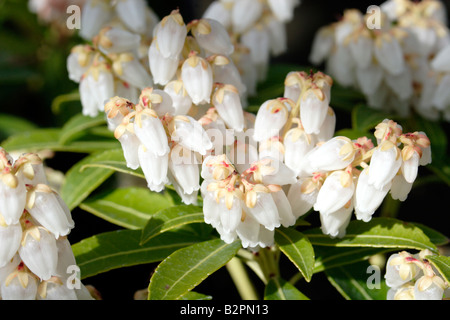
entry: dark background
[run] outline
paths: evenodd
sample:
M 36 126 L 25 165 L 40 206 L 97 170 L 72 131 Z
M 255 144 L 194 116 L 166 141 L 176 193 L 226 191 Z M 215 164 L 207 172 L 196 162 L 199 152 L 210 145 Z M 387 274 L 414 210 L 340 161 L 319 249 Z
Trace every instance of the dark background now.
M 0 113 L 6 113 L 23 117 L 42 127 L 61 126 L 69 117 L 71 113 L 53 114 L 50 109 L 51 102 L 57 96 L 77 89 L 77 85 L 68 79 L 65 67 L 65 60 L 72 46 L 83 41 L 76 38 L 62 38 L 55 40 L 55 31 L 39 25 L 34 15 L 23 13 L 24 17 L 19 18 L 2 15 L 2 6 L 15 5 L 22 5 L 26 11 L 25 1 L 0 0 Z M 274 59 L 273 63 L 285 63 L 305 66 L 310 64 L 307 60 L 315 32 L 322 26 L 339 20 L 346 8 L 356 8 L 363 12 L 371 5 L 379 5 L 384 1 L 339 1 L 303 0 L 295 11 L 295 19 L 287 25 L 288 33 L 288 52 Z M 402 204 L 398 219 L 421 222 L 444 233 L 448 233 L 448 209 L 443 199 L 450 189 L 442 183 L 434 183 L 431 189 L 415 188 L 409 197 L 415 201 L 407 201 Z M 90 284 L 96 287 L 104 299 L 109 300 L 118 299 L 131 300 L 136 290 L 146 288 L 152 272 L 157 264 L 151 264 L 114 270 L 85 280 L 84 284 Z M 164 1 L 147 1 L 161 19 L 177 7 L 180 11 L 186 23 L 193 19 L 199 18 L 211 1 L 195 1 L 189 0 L 179 1 L 168 0 Z M 76 227 L 68 237 L 73 244 L 96 233 L 117 229 L 117 227 L 76 208 L 73 213 Z M 214 294 L 214 299 L 240 299 L 231 280 L 225 269 L 221 269 L 198 286 L 195 290 L 207 294 Z M 343 299 L 328 282 L 323 273 L 314 275 L 312 283 L 299 289 L 312 299 Z M 49 166 L 64 172 L 85 155 L 60 153 L 48 162 Z M 350 114 L 338 114 L 338 122 L 347 125 Z M 289 261 L 284 261 L 285 269 L 281 272 L 289 274 L 295 271 Z M 12 47 L 14 40 L 21 42 L 22 46 Z M 260 290 L 263 288 L 259 280 L 254 278 Z M 444 1 L 449 12 L 450 1 Z M 430 174 L 421 169 L 421 174 Z M 314 223 L 318 223 L 317 214 L 315 218 Z

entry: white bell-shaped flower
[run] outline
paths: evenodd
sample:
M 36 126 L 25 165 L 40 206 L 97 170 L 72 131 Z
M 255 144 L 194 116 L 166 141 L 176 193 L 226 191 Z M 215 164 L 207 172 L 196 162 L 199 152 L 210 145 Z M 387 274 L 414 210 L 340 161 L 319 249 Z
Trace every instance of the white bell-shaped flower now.
M 252 62 L 255 68 L 257 68 L 257 80 L 263 80 L 266 78 L 268 65 L 269 64 L 271 48 L 271 41 L 269 32 L 267 29 L 267 27 L 261 24 L 257 24 L 245 32 L 241 37 L 241 44 L 249 48 Z
M 182 202 L 187 205 L 198 205 L 198 198 L 199 190 L 196 190 L 191 193 L 185 193 L 184 189 L 181 186 L 178 182 L 173 176 L 170 170 L 168 170 L 167 175 L 169 183 L 173 186 L 175 190 L 180 197 Z
M 407 159 L 403 159 L 401 166 L 401 171 L 406 181 L 410 183 L 413 183 L 417 177 L 420 158 L 420 155 L 415 151 L 413 151 L 411 155 Z
M 317 196 L 320 188 L 315 188 L 308 191 L 305 187 L 305 183 L 307 183 L 310 178 L 300 178 L 296 183 L 291 185 L 288 192 L 287 196 L 291 206 L 293 214 L 298 218 L 302 216 L 312 209 L 317 200 Z
M 24 231 L 24 236 L 21 247 L 19 249 L 19 253 L 22 260 L 31 271 L 42 280 L 47 280 L 56 273 L 57 261 L 58 255 L 55 236 L 42 227 L 33 226 Z
M 168 167 L 171 172 L 173 177 L 177 182 L 185 194 L 191 194 L 195 191 L 198 191 L 200 188 L 200 180 L 199 182 L 200 175 L 199 162 L 196 158 L 196 154 L 190 150 L 183 147 L 179 145 L 175 145 L 170 152 L 169 165 Z
M 98 33 L 107 22 L 109 22 L 113 14 L 110 4 L 108 0 L 87 0 L 82 9 L 81 20 L 81 27 L 79 33 L 82 38 L 86 40 L 92 40 Z
M 443 279 L 438 276 L 423 276 L 415 282 L 414 289 L 414 300 L 442 300 L 444 295 L 445 283 Z
M 287 37 L 287 31 L 285 23 L 279 20 L 274 17 L 269 17 L 266 22 L 267 24 L 267 29 L 270 41 L 270 51 L 272 56 L 276 57 L 286 52 L 288 48 Z
M 83 75 L 87 70 L 92 61 L 93 54 L 93 48 L 88 45 L 78 45 L 73 47 L 70 53 L 67 58 L 66 65 L 68 73 L 69 79 L 75 82 L 79 83 Z
M 324 142 L 329 140 L 332 139 L 335 133 L 336 123 L 336 115 L 334 111 L 330 106 L 329 108 L 324 121 L 323 122 L 318 134 L 314 135 L 316 139 L 314 139 L 318 142 Z
M 243 248 L 249 248 L 256 247 L 260 245 L 260 230 L 263 229 L 267 230 L 250 214 L 246 214 L 245 219 L 239 225 L 236 232 L 241 242 Z
M 153 191 L 157 192 L 161 192 L 165 186 L 168 182 L 167 173 L 168 169 L 169 153 L 166 153 L 162 155 L 158 155 L 151 151 L 141 144 L 139 147 L 138 152 L 139 162 L 147 182 L 148 188 Z
M 392 180 L 392 184 L 390 189 L 390 193 L 392 197 L 394 200 L 405 201 L 407 198 L 412 188 L 413 184 L 406 181 L 403 175 L 404 174 L 397 174 Z
M 213 87 L 213 76 L 212 69 L 209 63 L 203 58 L 194 53 L 190 55 L 190 57 L 186 59 L 181 68 L 181 78 L 184 84 L 186 90 L 191 98 L 193 103 L 197 105 L 200 104 L 210 103 L 210 100 Z
M 270 138 L 275 136 L 279 136 L 281 130 L 286 123 L 289 115 L 289 109 L 287 105 L 283 102 L 278 99 L 274 100 L 269 100 L 263 103 L 260 107 L 257 113 L 255 121 L 254 130 L 254 134 L 253 136 L 254 140 L 259 142 L 270 139 Z
M 217 83 L 232 85 L 237 89 L 240 96 L 244 96 L 247 92 L 247 88 L 242 78 L 241 73 L 232 59 L 227 57 L 223 55 L 216 55 L 209 57 L 211 66 L 213 71 L 214 78 L 214 82 Z
M 205 18 L 201 18 L 203 19 L 195 20 L 192 24 L 191 31 L 200 46 L 210 54 L 220 54 L 228 56 L 232 54 L 234 50 L 234 47 L 232 43 L 229 35 L 227 31 L 223 25 L 219 22 L 215 20 Z
M 261 159 L 257 162 L 252 164 L 252 166 L 258 167 L 261 178 L 262 183 L 266 185 L 272 184 L 275 185 L 280 185 L 280 186 L 292 184 L 296 182 L 296 176 L 294 171 L 290 169 L 287 165 L 278 159 L 276 158 L 266 157 Z
M 220 116 L 229 128 L 233 129 L 238 132 L 242 132 L 244 129 L 245 123 L 243 110 L 240 97 L 237 88 L 231 85 L 220 85 L 213 94 L 212 103 Z
M 235 1 L 231 10 L 231 20 L 233 31 L 234 32 L 239 34 L 243 32 L 253 25 L 261 16 L 263 12 L 264 7 L 262 2 L 257 0 L 242 0 L 238 1 Z
M 304 129 L 306 133 L 311 134 L 318 134 L 327 114 L 329 106 L 328 105 L 329 102 L 326 96 L 322 90 L 307 90 L 305 94 L 303 95 L 300 106 L 300 116 L 302 123 Z
M 342 208 L 352 197 L 354 193 L 355 187 L 353 182 L 352 177 L 348 172 L 344 171 L 333 171 L 325 180 L 317 196 L 316 202 L 314 205 L 314 210 L 320 212 L 320 214 L 325 215 L 335 212 Z
M 139 166 L 138 149 L 141 143 L 137 136 L 129 131 L 125 131 L 118 139 L 121 145 L 126 163 L 127 167 L 135 171 Z
M 49 231 L 54 234 L 55 238 L 69 234 L 70 230 L 75 226 L 71 216 L 70 212 L 64 202 L 60 200 L 60 198 L 49 186 L 40 184 L 29 190 L 29 197 L 26 208 L 33 218 Z
M 200 123 L 191 117 L 187 116 L 176 116 L 173 120 L 173 127 L 174 129 L 171 135 L 172 140 L 178 143 L 182 146 L 199 153 L 202 155 L 206 154 L 208 150 L 212 149 L 213 145 L 207 134 L 203 128 Z
M 256 192 L 256 197 L 255 201 L 254 206 L 250 207 L 247 205 L 245 208 L 259 223 L 269 230 L 273 230 L 281 225 L 278 210 L 275 202 L 273 198 L 270 193 L 262 192 Z
M 59 237 L 56 241 L 58 252 L 58 259 L 57 268 L 55 274 L 59 276 L 62 280 L 72 276 L 74 274 L 70 271 L 69 267 L 74 268 L 72 267 L 77 266 L 76 260 L 70 243 L 67 237 Z
M 430 64 L 431 68 L 436 71 L 446 72 L 450 72 L 450 44 L 439 51 L 434 57 L 431 61 Z
M 383 69 L 377 64 L 372 64 L 367 67 L 363 69 L 358 67 L 355 71 L 356 77 L 358 84 L 358 86 L 362 92 L 366 95 L 370 96 L 376 94 L 379 89 L 385 73 Z
M 379 63 L 389 74 L 393 75 L 397 75 L 401 73 L 405 70 L 405 61 L 403 56 L 403 52 L 400 43 L 392 34 L 384 33 L 375 40 L 374 51 L 374 55 Z
M 8 225 L 2 225 L 0 222 L 0 268 L 6 265 L 15 255 L 20 246 L 21 241 L 22 237 L 22 228 L 19 223 Z
M 360 69 L 365 69 L 369 67 L 372 63 L 373 59 L 373 41 L 368 30 L 360 34 L 356 37 L 351 39 L 349 43 L 350 52 L 355 60 L 356 66 Z
M 80 95 L 80 99 L 82 106 L 82 114 L 86 116 L 94 117 L 98 115 L 99 111 L 97 101 L 92 91 L 95 88 L 91 88 L 90 83 L 91 82 L 87 80 L 86 76 L 83 76 L 80 81 L 79 90 Z
M 167 83 L 164 87 L 164 91 L 169 94 L 172 100 L 173 104 L 174 111 L 173 115 L 187 115 L 192 105 L 192 100 L 185 89 L 182 81 L 178 80 L 174 80 Z
M 295 7 L 299 5 L 300 4 L 300 0 L 268 0 L 268 4 L 270 8 L 274 14 L 277 19 L 284 23 L 290 22 L 293 19 Z
M 164 90 L 151 88 L 148 88 L 143 90 L 140 97 L 141 101 L 145 105 L 149 105 L 151 102 L 151 107 L 157 114 L 161 119 L 167 114 L 173 115 L 175 113 L 175 109 L 173 105 L 173 101 L 170 95 L 166 92 Z
M 185 24 L 181 15 L 178 10 L 174 10 L 168 15 L 163 18 L 159 24 L 155 27 L 154 31 L 154 35 L 158 42 L 158 47 L 161 54 L 164 58 L 178 58 L 183 48 L 185 41 L 187 33 L 187 28 Z
M 106 54 L 117 53 L 133 52 L 140 46 L 141 36 L 137 34 L 133 33 L 121 28 L 115 27 L 104 27 L 100 32 L 96 40 L 98 42 L 98 46 L 99 50 Z
M 319 65 L 323 63 L 330 55 L 334 44 L 334 28 L 330 26 L 324 26 L 319 28 L 315 35 L 313 39 L 311 50 L 308 59 L 311 63 L 315 65 Z
M 115 11 L 118 16 L 123 23 L 132 31 L 138 34 L 142 34 L 146 33 L 147 29 L 147 16 L 146 18 L 147 10 L 147 2 L 144 0 L 122 0 L 116 2 L 115 7 Z
M 226 2 L 220 0 L 216 0 L 211 2 L 204 12 L 202 18 L 215 20 L 222 24 L 228 30 L 231 26 L 231 11 Z
M 66 285 L 63 280 L 57 277 L 51 277 L 51 278 L 40 283 L 38 289 L 38 300 L 78 300 L 75 291 L 75 289 L 71 288 Z
M 149 48 L 148 53 L 149 64 L 151 72 L 153 79 L 156 84 L 165 85 L 174 78 L 178 68 L 179 62 L 179 56 L 171 57 L 164 57 L 161 53 L 159 48 L 157 39 L 154 38 Z
M 386 284 L 390 287 L 399 287 L 415 278 L 420 271 L 418 267 L 413 263 L 408 263 L 404 260 L 408 257 L 411 257 L 410 253 L 402 252 L 393 254 L 388 258 L 386 265 L 386 271 L 385 276 Z
M 218 202 L 216 201 L 212 192 L 208 192 L 202 195 L 203 199 L 203 207 L 204 219 L 205 223 L 209 224 L 215 228 L 219 225 L 220 225 L 220 207 Z M 210 181 L 205 180 L 202 186 L 207 185 L 211 182 Z
M 346 137 L 339 136 L 331 139 L 322 144 L 315 147 L 309 152 L 306 155 L 302 163 L 302 170 L 301 174 L 305 173 L 310 175 L 315 172 L 339 170 L 347 167 L 354 159 L 356 153 L 351 140 Z
M 128 53 L 121 53 L 123 54 L 115 55 L 113 62 L 113 68 L 117 76 L 124 81 L 135 87 L 141 90 L 147 87 L 153 87 L 153 80 L 149 73 L 145 68 L 143 64 L 137 59 L 135 55 Z
M 272 197 L 274 200 L 277 207 L 281 225 L 285 227 L 288 227 L 294 225 L 296 221 L 296 218 L 292 211 L 292 208 L 288 199 L 284 191 L 280 190 L 281 191 L 273 192 L 271 193 Z
M 400 168 L 402 163 L 402 159 L 400 154 L 400 150 L 390 141 L 384 141 L 377 147 L 373 154 L 370 162 L 369 179 L 368 183 L 372 185 L 379 190 L 383 189 L 386 184 L 390 183 L 397 173 Z
M 370 167 L 364 169 L 359 175 L 356 187 L 355 194 L 355 212 L 357 220 L 362 220 L 366 222 L 370 221 L 374 212 L 376 211 L 383 201 L 390 189 L 391 185 L 390 183 L 386 184 L 382 189 L 377 189 L 372 185 L 368 183 L 369 179 L 369 175 Z
M 134 123 L 134 131 L 136 135 L 149 152 L 154 154 L 158 156 L 162 156 L 169 153 L 170 150 L 168 144 L 167 136 L 163 125 L 161 121 L 153 110 L 148 109 L 144 109 L 141 111 L 137 111 Z
M 305 133 L 302 129 L 298 128 L 294 128 L 287 132 L 285 136 L 283 141 L 285 149 L 284 150 L 284 161 L 287 166 L 294 171 L 297 176 L 300 171 L 299 165 L 302 159 L 309 151 L 313 149 L 314 145 L 313 137 Z
M 3 300 L 35 300 L 37 292 L 38 284 L 38 280 L 21 262 L 5 279 L 5 281 L 2 281 L 0 285 L 0 294 Z
M 351 219 L 353 209 L 353 205 L 351 199 L 350 202 L 342 207 L 342 208 L 328 214 L 324 214 L 320 213 L 321 229 L 324 234 L 328 235 L 333 238 L 343 238 L 346 234 L 346 229 Z
M 91 95 L 95 100 L 98 111 L 104 112 L 104 106 L 111 97 L 115 96 L 114 91 L 114 80 L 112 72 L 107 68 L 106 64 L 102 64 L 101 66 L 92 68 L 87 72 L 86 78 L 82 81 L 86 81 L 88 86 L 90 90 Z
M 25 207 L 26 198 L 27 194 L 25 185 L 24 180 L 23 173 L 20 172 L 16 175 L 13 174 L 7 166 L 4 170 L 4 174 L 0 172 L 0 213 L 3 218 L 5 224 L 8 225 L 18 223 L 21 216 Z
M 235 232 L 237 228 L 241 222 L 242 214 L 242 201 L 236 197 L 233 197 L 231 206 L 226 202 L 229 200 L 225 200 L 225 197 L 220 199 L 219 207 L 220 205 L 220 221 L 223 228 L 225 232 Z

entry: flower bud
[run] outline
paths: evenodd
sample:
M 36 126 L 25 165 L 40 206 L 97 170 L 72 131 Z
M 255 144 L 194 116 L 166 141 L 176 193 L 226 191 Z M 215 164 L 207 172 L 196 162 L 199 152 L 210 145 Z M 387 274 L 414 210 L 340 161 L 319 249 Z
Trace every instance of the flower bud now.
M 289 115 L 289 106 L 288 102 L 280 99 L 276 99 L 274 100 L 269 100 L 263 103 L 259 109 L 257 113 L 255 122 L 253 138 L 258 142 L 263 141 L 275 136 L 279 136 L 281 130 L 286 123 Z
M 184 45 L 187 33 L 187 29 L 182 17 L 178 10 L 174 10 L 168 15 L 163 18 L 159 24 L 155 27 L 154 34 L 158 42 L 158 47 L 161 54 L 164 58 L 178 58 L 178 57 L 182 50 Z

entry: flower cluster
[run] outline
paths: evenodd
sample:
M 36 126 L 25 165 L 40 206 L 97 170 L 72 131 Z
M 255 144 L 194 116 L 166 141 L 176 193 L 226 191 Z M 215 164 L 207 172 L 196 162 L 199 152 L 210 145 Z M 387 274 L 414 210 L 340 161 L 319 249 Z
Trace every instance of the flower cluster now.
M 364 15 L 356 9 L 345 10 L 341 21 L 320 28 L 315 37 L 309 61 L 317 65 L 325 62 L 328 74 L 344 86 L 356 88 L 364 94 L 370 107 L 396 113 L 405 117 L 413 110 L 428 119 L 437 120 L 442 115 L 448 121 L 450 106 L 450 96 L 447 89 L 450 77 L 449 68 L 450 33 L 446 25 L 445 9 L 440 1 L 434 0 L 421 1 L 399 0 L 387 0 L 378 9 L 370 10 Z
M 15 161 L 4 149 L 0 148 L 0 296 L 2 300 L 68 299 L 72 300 L 83 299 L 92 299 L 90 295 L 79 279 L 79 275 L 73 276 L 73 272 L 79 272 L 67 235 L 74 226 L 70 211 L 57 193 L 49 187 L 41 160 L 36 154 L 24 154 Z
M 404 251 L 397 253 L 391 255 L 387 261 L 385 278 L 387 286 L 390 287 L 387 296 L 387 300 L 442 300 L 444 296 L 449 297 L 448 291 L 449 285 L 440 274 L 426 258 L 428 256 L 433 254 L 428 250 L 424 250 L 414 255 Z

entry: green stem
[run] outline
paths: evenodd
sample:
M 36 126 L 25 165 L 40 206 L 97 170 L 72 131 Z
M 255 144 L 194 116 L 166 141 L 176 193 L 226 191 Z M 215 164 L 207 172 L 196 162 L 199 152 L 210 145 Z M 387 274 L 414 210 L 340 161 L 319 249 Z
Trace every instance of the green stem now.
M 259 300 L 258 295 L 254 286 L 249 277 L 244 265 L 243 265 L 241 260 L 237 257 L 233 257 L 226 265 L 226 267 L 240 295 L 243 300 Z

